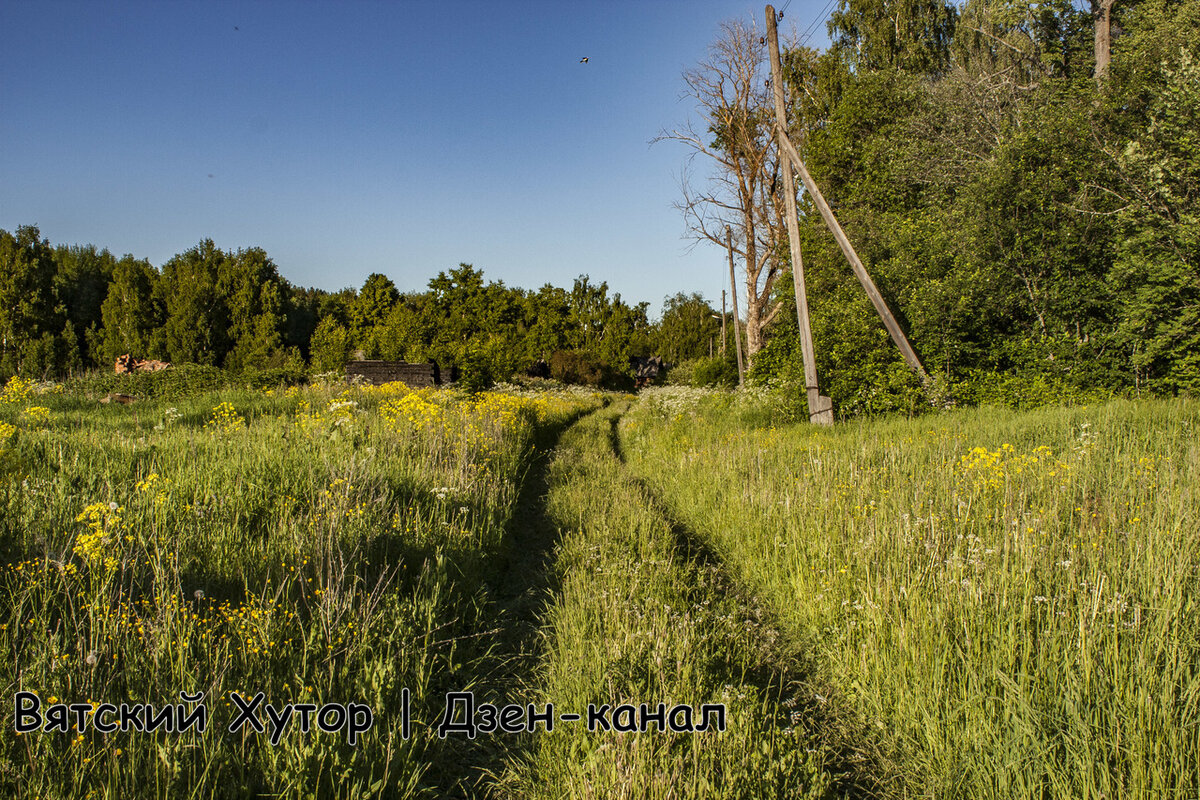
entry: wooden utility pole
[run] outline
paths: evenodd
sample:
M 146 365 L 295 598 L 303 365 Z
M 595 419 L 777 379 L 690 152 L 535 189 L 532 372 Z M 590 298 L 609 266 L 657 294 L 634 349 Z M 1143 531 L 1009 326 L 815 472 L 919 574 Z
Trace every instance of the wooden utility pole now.
M 928 376 L 902 330 L 886 304 L 819 190 L 816 186 L 788 137 L 783 133 L 780 140 L 810 194 L 842 250 L 896 345 L 911 368 L 919 374 L 923 381 L 928 381 Z
M 732 306 L 735 337 L 735 347 L 737 356 L 739 387 L 744 384 L 744 368 L 741 344 L 740 324 L 737 297 L 737 291 L 731 230 L 727 224 L 726 228 L 728 257 L 731 285 Z
M 833 425 L 832 400 L 820 394 L 812 338 L 798 225 L 798 215 L 794 179 L 788 156 L 785 152 L 781 138 L 779 148 L 780 166 L 783 173 L 783 189 L 786 207 L 786 220 L 791 253 L 793 278 L 810 422 L 825 425 Z M 767 38 L 771 68 L 777 130 L 782 138 L 787 128 L 785 103 L 775 10 L 772 5 L 766 5 Z
M 800 156 L 787 135 L 785 126 L 777 122 L 778 141 L 781 148 L 781 158 L 785 155 L 791 166 L 800 176 L 805 187 L 848 261 L 886 327 L 891 337 L 910 367 L 920 375 L 923 381 L 928 381 L 928 376 L 898 323 L 894 318 L 826 201 L 807 170 Z M 781 92 L 783 79 L 777 57 L 772 62 L 772 81 Z M 773 7 L 768 4 L 767 9 L 769 32 L 775 32 Z M 774 47 L 777 55 L 777 39 L 773 36 Z
M 722 358 L 726 355 L 726 344 L 727 340 L 726 327 L 726 318 L 727 314 L 726 309 L 726 291 L 722 289 L 722 314 L 721 319 L 722 323 L 721 327 L 722 335 L 722 344 L 720 348 L 720 354 Z

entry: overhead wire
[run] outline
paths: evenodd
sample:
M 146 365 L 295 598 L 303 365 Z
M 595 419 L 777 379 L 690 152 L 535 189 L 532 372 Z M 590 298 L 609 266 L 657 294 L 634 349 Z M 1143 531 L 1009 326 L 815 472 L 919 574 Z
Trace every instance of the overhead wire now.
M 817 26 L 826 19 L 828 13 L 837 0 L 829 0 L 826 4 L 801 36 L 798 42 L 801 45 L 805 44 L 814 32 Z

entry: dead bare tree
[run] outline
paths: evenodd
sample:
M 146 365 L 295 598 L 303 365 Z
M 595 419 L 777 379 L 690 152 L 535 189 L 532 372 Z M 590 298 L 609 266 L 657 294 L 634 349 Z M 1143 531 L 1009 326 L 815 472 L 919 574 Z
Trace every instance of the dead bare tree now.
M 733 230 L 733 248 L 745 265 L 747 354 L 750 364 L 764 343 L 763 331 L 780 310 L 780 302 L 771 303 L 773 285 L 786 265 L 780 261 L 781 244 L 786 233 L 783 218 L 778 154 L 773 144 L 773 113 L 765 42 L 759 30 L 737 19 L 722 23 L 717 39 L 710 45 L 708 55 L 699 65 L 684 72 L 685 96 L 694 100 L 701 119 L 661 133 L 654 141 L 680 141 L 692 149 L 681 184 L 683 199 L 675 205 L 682 211 L 693 238 L 726 247 L 726 225 Z M 691 182 L 688 173 L 698 155 L 714 167 L 701 186 Z

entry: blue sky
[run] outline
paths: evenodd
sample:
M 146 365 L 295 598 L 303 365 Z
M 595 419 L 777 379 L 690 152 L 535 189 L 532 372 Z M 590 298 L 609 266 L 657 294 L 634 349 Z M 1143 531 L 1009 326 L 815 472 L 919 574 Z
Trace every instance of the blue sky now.
M 209 237 L 224 249 L 262 246 L 292 283 L 333 290 L 360 285 L 371 272 L 384 272 L 403 291 L 423 289 L 431 276 L 466 261 L 490 278 L 532 290 L 546 283 L 569 287 L 576 275 L 587 274 L 632 302 L 649 301 L 654 316 L 669 293 L 697 290 L 718 304 L 726 268 L 724 252 L 704 243 L 692 249 L 675 203 L 687 149 L 673 142 L 649 144 L 654 135 L 697 115 L 682 95 L 681 71 L 702 59 L 722 20 L 737 16 L 761 22 L 765 3 L 708 0 L 627 2 L 280 2 L 0 2 L 0 229 L 35 223 L 53 244 L 91 244 L 161 263 Z M 784 0 L 783 33 L 813 29 L 812 45 L 825 45 L 826 0 Z

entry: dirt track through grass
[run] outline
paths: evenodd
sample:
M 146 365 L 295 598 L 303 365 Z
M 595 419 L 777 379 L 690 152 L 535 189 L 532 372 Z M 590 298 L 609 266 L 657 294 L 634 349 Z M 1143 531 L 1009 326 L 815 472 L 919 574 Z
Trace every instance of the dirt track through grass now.
M 540 430 L 495 562 L 489 578 L 492 603 L 486 612 L 484 632 L 492 644 L 486 656 L 475 667 L 475 696 L 478 702 L 502 706 L 512 703 L 523 704 L 533 701 L 529 676 L 536 671 L 541 653 L 543 620 L 556 587 L 552 567 L 559 531 L 546 514 L 546 499 L 549 489 L 549 469 L 559 438 L 578 418 L 574 417 L 565 422 Z M 457 737 L 444 740 L 440 758 L 444 763 L 438 790 L 442 797 L 483 797 L 504 796 L 496 784 L 506 761 L 517 757 L 529 743 L 528 736 L 498 735 L 466 740 Z
M 552 572 L 544 585 L 554 591 L 554 601 L 545 611 L 546 635 L 535 695 L 538 704 L 553 702 L 558 712 L 581 712 L 590 704 L 724 704 L 729 718 L 726 731 L 675 733 L 650 727 L 646 732 L 588 731 L 580 725 L 561 725 L 551 734 L 541 732 L 525 740 L 527 750 L 510 752 L 508 772 L 492 790 L 498 795 L 532 797 L 782 797 L 863 796 L 866 788 L 851 750 L 838 751 L 829 733 L 837 726 L 819 703 L 820 692 L 805 679 L 803 658 L 789 647 L 752 597 L 732 584 L 716 555 L 693 533 L 668 516 L 665 509 L 621 464 L 617 424 L 627 404 L 589 414 L 565 432 L 549 471 L 544 516 L 555 528 L 541 533 L 558 541 Z M 534 562 L 548 549 L 534 545 L 526 551 Z
M 722 557 L 739 584 L 748 587 L 778 619 L 780 628 L 817 658 L 816 672 L 833 690 L 824 696 L 879 742 L 883 797 L 1184 797 L 1197 795 L 1196 564 L 1197 409 L 1194 401 L 1112 403 L 1096 408 L 1047 409 L 1029 413 L 970 410 L 912 420 L 871 421 L 825 429 L 775 426 L 760 416 L 747 416 L 743 398 L 663 392 L 647 396 L 619 425 L 631 469 Z

